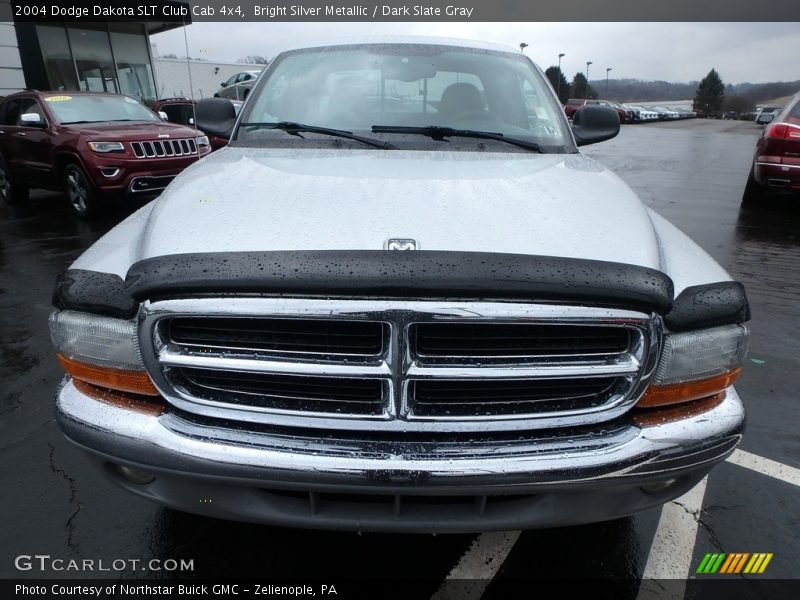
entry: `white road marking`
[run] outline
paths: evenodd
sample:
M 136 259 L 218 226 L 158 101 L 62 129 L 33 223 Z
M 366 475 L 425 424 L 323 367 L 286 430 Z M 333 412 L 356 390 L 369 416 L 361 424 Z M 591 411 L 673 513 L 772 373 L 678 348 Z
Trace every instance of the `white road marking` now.
M 645 567 L 637 600 L 682 600 L 685 593 L 685 580 L 691 576 L 692 560 L 701 511 L 708 478 L 707 475 L 691 490 L 679 498 L 664 505 Z M 508 556 L 520 535 L 520 531 L 486 533 L 478 536 L 448 575 L 439 590 L 433 595 L 432 600 L 479 600 Z M 726 461 L 759 473 L 800 487 L 800 469 L 737 449 Z M 683 580 L 683 583 L 664 587 L 658 581 L 667 580 Z
M 685 582 L 681 585 L 670 585 L 668 589 L 659 585 L 658 580 L 672 579 L 685 580 L 689 574 L 698 526 L 698 521 L 708 478 L 704 477 L 696 486 L 682 496 L 664 505 L 642 578 L 642 583 L 636 600 L 643 600 L 668 598 L 677 600 L 683 598 L 685 590 Z
M 477 536 L 470 546 L 447 576 L 444 582 L 437 592 L 433 595 L 432 600 L 476 600 L 480 598 L 508 556 L 522 531 L 484 533 Z M 451 580 L 460 580 L 455 582 Z
M 660 586 L 657 580 L 670 579 L 684 579 L 691 576 L 691 563 L 698 527 L 698 522 L 707 481 L 707 476 L 698 485 L 683 496 L 663 507 L 661 516 L 645 568 L 642 584 L 636 600 L 646 600 L 665 597 L 677 599 L 682 598 L 685 591 L 685 585 L 667 589 Z M 800 469 L 787 465 L 737 449 L 726 461 L 770 477 L 795 485 L 800 487 Z
M 800 486 L 800 469 L 787 465 L 738 449 L 726 460 L 737 465 L 785 482 L 796 486 Z

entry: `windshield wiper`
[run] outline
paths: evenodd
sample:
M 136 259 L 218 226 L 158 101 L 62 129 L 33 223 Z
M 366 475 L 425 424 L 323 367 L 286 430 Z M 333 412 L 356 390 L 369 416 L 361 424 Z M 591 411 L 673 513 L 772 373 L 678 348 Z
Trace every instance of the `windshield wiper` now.
M 376 125 L 371 128 L 373 133 L 391 133 L 424 135 L 438 141 L 446 141 L 445 138 L 450 137 L 460 137 L 465 138 L 488 139 L 507 143 L 519 147 L 541 153 L 544 153 L 540 145 L 536 143 L 510 137 L 508 137 L 501 133 L 463 129 L 458 129 L 440 126 L 409 127 L 405 126 L 386 126 Z
M 302 138 L 301 133 L 313 133 L 332 136 L 357 141 L 372 147 L 389 150 L 398 148 L 394 145 L 378 139 L 357 135 L 348 131 L 315 126 L 292 122 L 248 122 L 239 124 L 242 127 L 252 127 L 268 129 L 277 129 Z

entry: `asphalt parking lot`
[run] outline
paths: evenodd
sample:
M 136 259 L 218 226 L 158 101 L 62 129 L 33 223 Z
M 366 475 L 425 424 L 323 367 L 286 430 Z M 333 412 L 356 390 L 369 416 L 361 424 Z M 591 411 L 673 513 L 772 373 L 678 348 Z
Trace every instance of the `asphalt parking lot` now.
M 66 558 L 193 558 L 196 571 L 180 575 L 186 578 L 226 577 L 347 578 L 412 576 L 440 583 L 449 578 L 486 580 L 470 590 L 471 597 L 491 597 L 499 581 L 517 578 L 620 578 L 632 581 L 630 597 L 646 596 L 636 583 L 640 578 L 681 579 L 691 575 L 707 552 L 767 552 L 775 554 L 764 575 L 740 577 L 797 578 L 800 561 L 800 410 L 794 377 L 800 367 L 800 201 L 766 198 L 752 209 L 739 207 L 758 127 L 750 122 L 697 120 L 624 127 L 617 139 L 587 148 L 585 152 L 617 172 L 648 204 L 688 234 L 747 287 L 753 313 L 749 358 L 737 386 L 748 408 L 748 428 L 740 450 L 687 496 L 664 507 L 626 519 L 580 527 L 480 535 L 391 535 L 312 532 L 225 522 L 174 512 L 132 497 L 98 476 L 81 452 L 64 440 L 53 419 L 53 393 L 62 373 L 52 354 L 46 325 L 54 277 L 107 230 L 134 209 L 134 205 L 112 209 L 95 222 L 79 222 L 71 216 L 63 198 L 56 194 L 36 194 L 28 207 L 0 207 L 0 482 L 0 578 L 57 575 L 16 571 L 13 558 L 20 554 L 46 554 Z M 168 573 L 130 571 L 105 576 L 139 578 L 168 577 Z M 435 596 L 439 585 L 434 583 L 424 593 Z

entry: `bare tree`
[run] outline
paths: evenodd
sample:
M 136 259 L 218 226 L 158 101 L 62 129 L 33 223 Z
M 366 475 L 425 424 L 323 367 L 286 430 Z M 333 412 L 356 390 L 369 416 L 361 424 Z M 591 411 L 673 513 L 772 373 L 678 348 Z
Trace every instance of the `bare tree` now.
M 237 62 L 249 64 L 266 65 L 270 62 L 270 58 L 259 55 L 250 55 L 239 59 Z

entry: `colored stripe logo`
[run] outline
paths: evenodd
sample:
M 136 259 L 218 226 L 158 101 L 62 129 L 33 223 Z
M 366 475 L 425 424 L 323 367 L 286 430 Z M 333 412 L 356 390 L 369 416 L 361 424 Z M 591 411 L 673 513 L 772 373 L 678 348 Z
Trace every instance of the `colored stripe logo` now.
M 772 558 L 774 553 L 707 553 L 696 570 L 696 574 L 737 574 L 741 573 L 750 574 L 763 574 Z

